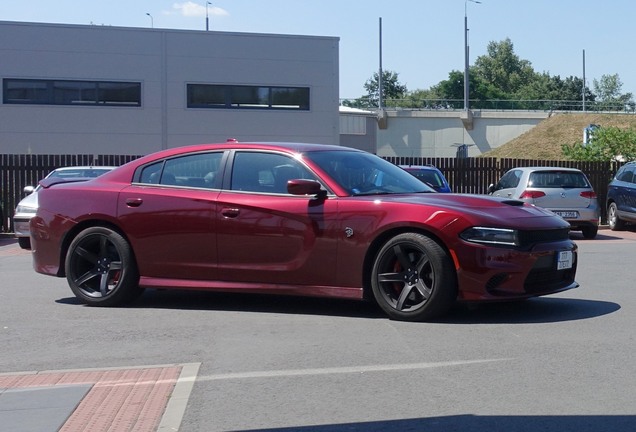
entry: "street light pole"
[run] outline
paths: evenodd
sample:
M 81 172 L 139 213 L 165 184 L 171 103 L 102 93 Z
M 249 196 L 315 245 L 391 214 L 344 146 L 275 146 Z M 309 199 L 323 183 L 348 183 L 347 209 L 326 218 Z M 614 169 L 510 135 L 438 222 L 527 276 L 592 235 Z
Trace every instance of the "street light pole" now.
M 208 9 L 208 5 L 212 5 L 211 4 L 208 0 L 206 3 L 206 31 L 209 31 L 209 20 Z
M 151 23 L 151 28 L 154 28 L 154 22 L 153 17 L 150 13 L 146 13 L 146 15 L 150 17 Z
M 464 110 L 467 111 L 469 110 L 469 55 L 468 32 L 467 5 L 469 1 L 474 3 L 481 4 L 481 1 L 475 0 L 465 0 L 465 6 L 464 29 L 464 46 L 465 56 L 464 79 Z

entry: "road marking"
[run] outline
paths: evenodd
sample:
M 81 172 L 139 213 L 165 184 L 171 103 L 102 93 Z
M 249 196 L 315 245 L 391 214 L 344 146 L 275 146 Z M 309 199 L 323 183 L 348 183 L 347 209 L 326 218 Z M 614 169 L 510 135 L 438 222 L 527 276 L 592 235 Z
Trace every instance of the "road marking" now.
M 242 372 L 234 373 L 227 373 L 203 376 L 196 376 L 197 381 L 206 381 L 240 379 L 262 378 L 301 376 L 343 374 L 354 374 L 372 372 L 383 372 L 426 369 L 444 367 L 458 366 L 496 362 L 510 361 L 514 358 L 499 358 L 497 359 L 486 359 L 455 361 L 428 363 L 421 363 L 386 365 L 377 365 L 346 367 L 324 368 L 300 369 L 265 371 Z

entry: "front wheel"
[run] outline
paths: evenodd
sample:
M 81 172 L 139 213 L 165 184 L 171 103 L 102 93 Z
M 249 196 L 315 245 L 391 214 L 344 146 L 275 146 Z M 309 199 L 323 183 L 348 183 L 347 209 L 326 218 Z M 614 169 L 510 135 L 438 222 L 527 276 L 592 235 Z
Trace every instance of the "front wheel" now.
M 79 233 L 71 243 L 66 257 L 65 266 L 66 275 L 69 286 L 78 299 L 89 305 L 96 306 L 114 306 L 128 302 L 138 296 L 142 291 L 138 284 L 139 278 L 137 267 L 130 245 L 120 234 L 106 227 L 91 227 Z
M 392 319 L 410 321 L 420 321 L 433 319 L 447 312 L 455 301 L 457 296 L 457 278 L 450 258 L 444 249 L 435 241 L 426 235 L 415 233 L 404 233 L 396 236 L 390 240 L 380 249 L 373 266 L 371 283 L 374 296 L 378 304 Z
M 624 222 L 619 218 L 616 203 L 612 202 L 608 208 L 608 223 L 609 227 L 612 231 L 616 231 L 624 229 Z

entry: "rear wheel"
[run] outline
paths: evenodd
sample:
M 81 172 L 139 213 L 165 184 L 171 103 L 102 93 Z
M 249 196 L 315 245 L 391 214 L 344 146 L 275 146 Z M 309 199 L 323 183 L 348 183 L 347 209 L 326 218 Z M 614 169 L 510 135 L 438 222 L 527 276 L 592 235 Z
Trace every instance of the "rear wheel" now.
M 89 305 L 96 306 L 112 306 L 122 304 L 130 301 L 139 295 L 142 291 L 138 284 L 139 278 L 137 267 L 129 243 L 118 233 L 108 228 L 102 227 L 91 227 L 79 233 L 70 245 L 67 255 L 65 265 L 66 275 L 69 286 L 78 299 Z
M 29 249 L 31 248 L 30 237 L 19 237 L 18 239 L 18 243 L 21 249 Z
M 587 239 L 594 239 L 597 235 L 598 231 L 598 227 L 596 226 L 587 226 L 582 228 L 582 233 L 584 238 Z
M 618 216 L 616 203 L 612 202 L 608 208 L 608 223 L 610 230 L 616 231 L 624 229 L 624 223 Z
M 372 288 L 375 299 L 381 308 L 393 319 L 409 321 L 420 321 L 433 319 L 447 312 L 457 298 L 457 284 L 456 275 L 450 258 L 443 248 L 431 238 L 418 233 L 404 233 L 396 236 L 387 242 L 380 250 L 375 260 L 372 273 Z

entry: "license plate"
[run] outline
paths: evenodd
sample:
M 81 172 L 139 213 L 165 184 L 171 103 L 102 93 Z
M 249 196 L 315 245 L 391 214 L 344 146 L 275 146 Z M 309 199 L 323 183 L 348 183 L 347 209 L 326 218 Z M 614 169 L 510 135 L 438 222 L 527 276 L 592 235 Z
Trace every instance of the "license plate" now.
M 561 270 L 568 269 L 572 268 L 573 264 L 573 255 L 572 251 L 560 251 L 557 255 L 557 270 Z
M 554 211 L 555 214 L 563 218 L 567 218 L 571 219 L 578 218 L 579 215 L 578 212 L 574 211 Z

